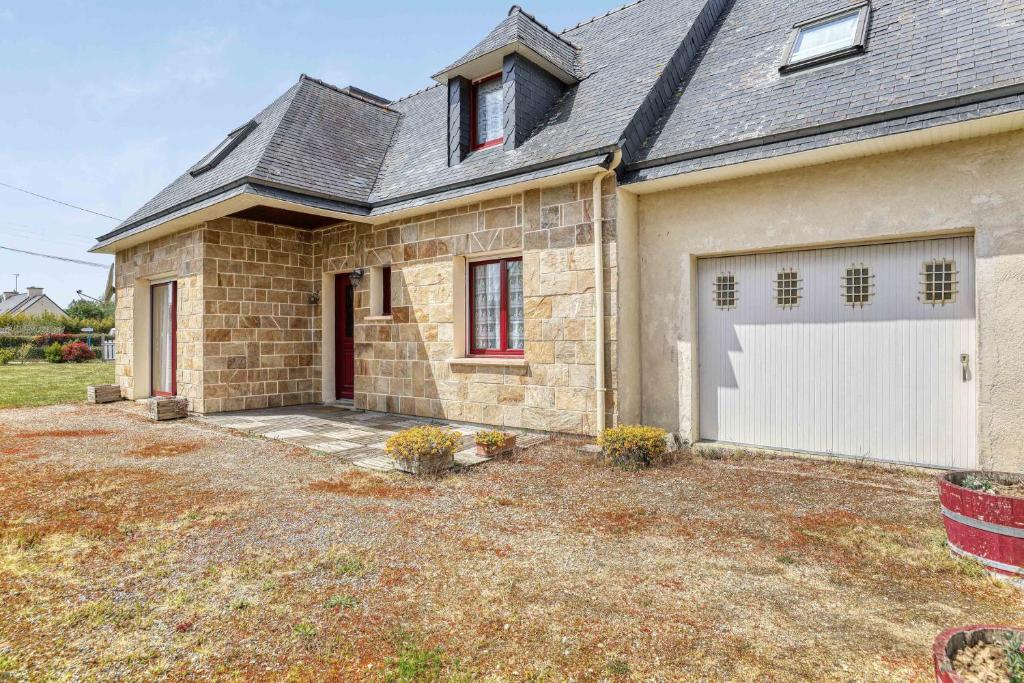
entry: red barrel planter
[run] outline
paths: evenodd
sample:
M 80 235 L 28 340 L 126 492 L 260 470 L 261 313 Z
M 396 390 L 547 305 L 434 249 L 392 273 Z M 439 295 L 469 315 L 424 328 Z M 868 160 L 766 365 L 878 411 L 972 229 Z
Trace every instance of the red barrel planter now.
M 996 643 L 1002 641 L 1008 634 L 1016 632 L 1024 633 L 1019 629 L 1004 626 L 990 625 L 976 625 L 972 626 L 952 628 L 941 633 L 935 640 L 933 646 L 933 658 L 937 683 L 964 683 L 964 679 L 954 671 L 952 662 L 958 652 L 962 649 L 981 642 Z
M 939 488 L 943 519 L 950 548 L 956 554 L 976 559 L 994 574 L 1024 582 L 1024 498 L 998 495 L 965 488 L 959 484 L 969 475 L 1004 483 L 1015 483 L 1024 479 L 1024 475 L 970 471 L 948 472 L 939 476 Z

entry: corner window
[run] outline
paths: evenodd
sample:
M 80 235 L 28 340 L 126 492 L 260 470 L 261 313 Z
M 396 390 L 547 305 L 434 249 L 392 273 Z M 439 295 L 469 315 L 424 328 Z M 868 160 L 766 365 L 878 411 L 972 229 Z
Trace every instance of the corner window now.
M 472 146 L 473 150 L 495 146 L 503 143 L 504 139 L 503 116 L 503 85 L 501 73 L 495 75 L 472 84 L 471 101 L 471 132 Z
M 518 257 L 483 262 L 469 263 L 469 287 L 470 349 L 473 355 L 522 355 L 524 347 L 524 317 L 522 259 Z
M 824 62 L 864 51 L 869 11 L 869 4 L 863 4 L 855 8 L 813 19 L 795 25 L 796 32 L 783 70 L 792 69 Z
M 218 164 L 239 144 L 246 138 L 257 125 L 255 119 L 250 121 L 229 133 L 227 137 L 197 163 L 189 172 L 191 176 L 195 177 L 213 168 Z

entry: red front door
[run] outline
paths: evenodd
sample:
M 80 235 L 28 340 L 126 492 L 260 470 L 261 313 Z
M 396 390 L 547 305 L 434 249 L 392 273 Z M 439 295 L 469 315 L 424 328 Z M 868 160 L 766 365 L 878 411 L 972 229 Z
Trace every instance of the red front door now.
M 354 399 L 354 289 L 348 274 L 338 274 L 335 280 L 336 312 L 335 321 L 336 364 L 336 383 L 337 399 Z

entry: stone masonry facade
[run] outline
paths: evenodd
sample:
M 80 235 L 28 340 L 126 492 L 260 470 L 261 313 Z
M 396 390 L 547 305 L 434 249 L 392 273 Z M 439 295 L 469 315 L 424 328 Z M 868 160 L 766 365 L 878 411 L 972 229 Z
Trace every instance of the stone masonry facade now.
M 319 291 L 324 274 L 391 266 L 392 315 L 387 318 L 370 316 L 370 276 L 357 288 L 355 306 L 355 406 L 364 409 L 564 433 L 593 433 L 596 425 L 594 387 L 594 269 L 591 183 L 587 181 L 521 193 L 379 225 L 348 223 L 315 232 L 227 217 L 118 253 L 118 378 L 126 395 L 132 395 L 132 289 L 140 279 L 173 273 L 179 280 L 178 393 L 189 399 L 193 411 L 205 413 L 321 402 L 322 342 Z M 525 362 L 486 366 L 457 359 L 459 318 L 466 305 L 464 290 L 455 279 L 466 276 L 457 264 L 480 257 L 522 254 L 524 270 Z M 615 183 L 609 178 L 602 187 L 605 220 L 605 271 L 607 418 L 610 425 L 617 417 L 614 368 L 616 325 Z

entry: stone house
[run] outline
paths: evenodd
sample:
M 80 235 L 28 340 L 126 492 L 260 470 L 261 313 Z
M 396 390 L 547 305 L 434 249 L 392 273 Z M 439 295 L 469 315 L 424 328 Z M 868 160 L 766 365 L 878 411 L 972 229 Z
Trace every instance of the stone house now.
M 118 381 L 126 398 L 179 394 L 199 413 L 340 401 L 365 409 L 554 432 L 594 434 L 607 424 L 640 421 L 665 427 L 683 438 L 947 467 L 1024 468 L 1024 361 L 1016 337 L 1024 318 L 1024 210 L 1024 8 L 1001 0 L 955 1 L 640 0 L 563 31 L 552 31 L 518 6 L 464 56 L 433 75 L 438 84 L 396 101 L 304 76 L 93 247 L 116 256 Z

